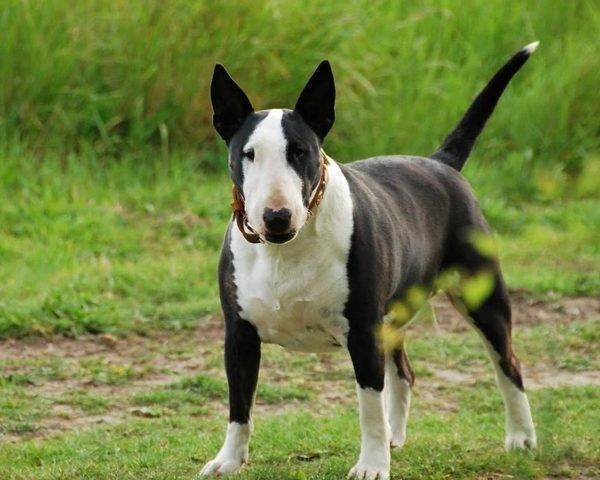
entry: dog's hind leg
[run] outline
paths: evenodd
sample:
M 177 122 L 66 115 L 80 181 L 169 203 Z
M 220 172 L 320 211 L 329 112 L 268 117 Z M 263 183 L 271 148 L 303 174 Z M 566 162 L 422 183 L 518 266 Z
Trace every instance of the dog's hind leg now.
M 493 288 L 490 294 L 475 306 L 472 302 L 467 302 L 464 296 L 455 296 L 453 300 L 468 317 L 472 324 L 481 335 L 492 360 L 496 373 L 497 383 L 501 393 L 505 407 L 506 417 L 506 429 L 505 446 L 507 450 L 535 448 L 537 443 L 535 430 L 528 400 L 524 390 L 519 361 L 512 349 L 511 328 L 511 312 L 508 293 L 498 266 L 494 263 L 491 271 L 487 269 L 487 275 L 493 275 Z
M 403 446 L 406 440 L 406 429 L 409 412 L 411 393 L 411 389 L 414 383 L 414 374 L 411 367 L 403 345 L 402 344 L 386 355 L 385 372 L 385 390 L 387 394 L 387 408 L 388 416 L 391 432 L 391 439 L 390 441 L 392 448 Z

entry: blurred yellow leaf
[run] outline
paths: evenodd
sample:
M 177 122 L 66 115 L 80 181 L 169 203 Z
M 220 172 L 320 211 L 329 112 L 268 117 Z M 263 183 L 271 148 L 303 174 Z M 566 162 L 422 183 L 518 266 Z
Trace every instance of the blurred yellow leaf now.
M 422 307 L 427 300 L 428 296 L 428 291 L 424 288 L 418 285 L 414 285 L 407 290 L 406 297 L 406 302 L 410 309 L 415 312 Z
M 484 256 L 493 258 L 497 256 L 497 245 L 492 235 L 488 233 L 484 232 L 480 230 L 472 230 L 468 236 L 469 241 L 480 254 Z
M 410 320 L 412 316 L 411 311 L 404 303 L 400 301 L 395 301 L 392 305 L 388 313 L 388 317 L 393 324 L 397 326 L 402 326 Z
M 448 268 L 439 273 L 435 280 L 435 285 L 436 289 L 444 291 L 448 291 L 453 289 L 458 283 L 459 279 L 459 274 L 457 270 L 453 268 Z
M 494 275 L 488 271 L 481 271 L 471 276 L 464 278 L 461 284 L 461 293 L 464 304 L 471 310 L 475 310 L 481 306 L 485 300 L 489 297 L 493 290 L 494 286 Z
M 395 326 L 387 323 L 383 323 L 380 328 L 379 335 L 380 341 L 384 351 L 389 352 L 402 345 L 404 340 L 404 333 Z

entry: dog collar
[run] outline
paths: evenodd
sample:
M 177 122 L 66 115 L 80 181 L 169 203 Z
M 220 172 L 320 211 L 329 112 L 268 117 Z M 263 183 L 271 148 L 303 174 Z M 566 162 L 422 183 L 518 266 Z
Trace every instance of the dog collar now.
M 238 228 L 246 240 L 251 243 L 264 243 L 264 240 L 256 230 L 249 224 L 245 208 L 245 198 L 240 190 L 234 183 L 232 190 L 233 201 L 231 205 L 233 216 L 236 222 Z M 322 200 L 328 180 L 328 172 L 329 158 L 322 149 L 321 151 L 320 160 L 320 165 L 321 173 L 318 182 L 309 199 L 308 210 L 308 217 L 312 217 Z

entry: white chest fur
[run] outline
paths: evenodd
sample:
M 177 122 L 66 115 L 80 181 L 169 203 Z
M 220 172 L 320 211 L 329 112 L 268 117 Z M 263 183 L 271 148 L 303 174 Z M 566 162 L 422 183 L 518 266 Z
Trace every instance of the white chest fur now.
M 294 240 L 287 244 L 279 245 L 249 244 L 235 226 L 232 230 L 231 249 L 233 254 L 234 276 L 241 317 L 255 325 L 262 340 L 269 343 L 276 343 L 294 350 L 313 352 L 326 351 L 345 344 L 349 324 L 342 313 L 349 293 L 347 273 L 347 264 L 353 228 L 353 208 L 348 184 L 338 165 L 332 161 L 329 166 L 329 183 L 316 215 L 308 220 Z

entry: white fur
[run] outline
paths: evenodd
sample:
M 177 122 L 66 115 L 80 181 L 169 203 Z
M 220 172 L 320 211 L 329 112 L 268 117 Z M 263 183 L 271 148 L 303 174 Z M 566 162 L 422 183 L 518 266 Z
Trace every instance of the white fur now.
M 313 352 L 325 351 L 335 348 L 334 344 L 345 345 L 348 323 L 342 312 L 349 293 L 347 271 L 347 263 L 353 229 L 353 207 L 348 184 L 338 165 L 331 160 L 329 167 L 329 179 L 323 199 L 314 216 L 308 219 L 294 240 L 284 244 L 251 244 L 246 241 L 237 228 L 233 225 L 230 248 L 233 254 L 234 280 L 237 287 L 237 297 L 241 317 L 255 325 L 263 342 L 279 344 L 290 349 Z
M 249 443 L 252 430 L 252 423 L 241 424 L 233 422 L 228 425 L 225 441 L 221 449 L 213 460 L 207 463 L 201 471 L 199 476 L 219 476 L 223 474 L 231 474 L 239 471 L 248 458 Z
M 375 480 L 389 480 L 390 462 L 390 435 L 389 426 L 386 418 L 384 402 L 384 393 L 370 388 L 363 389 L 357 383 L 357 389 L 359 405 L 359 416 L 361 432 L 361 448 L 358 463 L 349 471 L 348 478 Z
M 537 444 L 537 439 L 529 404 L 528 399 L 525 393 L 516 387 L 514 383 L 506 376 L 499 363 L 499 355 L 488 341 L 483 339 L 489 354 L 492 359 L 496 373 L 497 383 L 502 396 L 505 407 L 505 426 L 506 430 L 505 443 L 506 450 L 514 450 L 530 448 L 536 448 Z
M 411 388 L 409 382 L 405 379 L 399 377 L 397 371 L 397 366 L 391 357 L 387 354 L 385 364 L 385 390 L 387 395 L 386 402 L 389 423 L 391 431 L 391 447 L 399 447 L 403 446 L 406 440 L 406 429 L 409 412 L 411 395 Z
M 525 46 L 523 49 L 525 51 L 530 55 L 536 50 L 539 45 L 540 42 L 539 41 L 535 41 Z
M 275 109 L 269 111 L 265 119 L 258 124 L 244 146 L 243 151 L 254 149 L 254 161 L 246 159 L 242 160 L 243 164 L 244 179 L 242 187 L 245 199 L 246 211 L 250 225 L 260 234 L 265 234 L 263 215 L 266 207 L 276 211 L 286 207 L 291 213 L 291 228 L 298 231 L 307 219 L 307 212 L 304 206 L 302 192 L 302 181 L 294 169 L 290 166 L 286 156 L 287 142 L 284 135 L 282 124 L 283 110 Z

